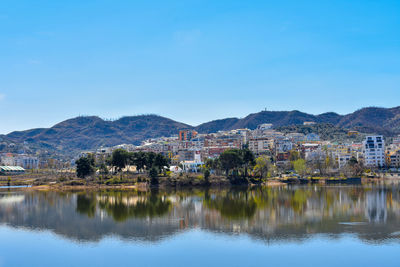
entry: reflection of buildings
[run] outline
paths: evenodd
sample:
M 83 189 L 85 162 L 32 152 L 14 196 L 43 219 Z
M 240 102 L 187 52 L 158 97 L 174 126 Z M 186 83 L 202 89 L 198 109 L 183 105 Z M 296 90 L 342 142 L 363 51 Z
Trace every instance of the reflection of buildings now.
M 368 192 L 366 194 L 366 199 L 365 203 L 366 207 L 365 206 L 366 217 L 368 218 L 369 222 L 379 223 L 380 222 L 386 222 L 387 216 L 386 194 L 384 190 L 378 190 L 380 191 L 376 191 Z
M 259 189 L 247 191 L 234 190 L 180 191 L 173 193 L 152 193 L 118 192 L 111 191 L 95 193 L 62 193 L 50 192 L 0 193 L 0 223 L 18 227 L 33 229 L 46 229 L 75 240 L 97 241 L 108 235 L 114 235 L 133 240 L 157 241 L 187 229 L 200 228 L 209 231 L 228 234 L 237 233 L 245 233 L 252 237 L 264 240 L 280 240 L 303 239 L 314 233 L 334 235 L 346 232 L 355 233 L 361 238 L 384 240 L 400 228 L 400 196 L 397 190 L 365 190 L 360 187 L 290 187 Z M 349 226 L 346 222 L 365 222 L 366 224 Z

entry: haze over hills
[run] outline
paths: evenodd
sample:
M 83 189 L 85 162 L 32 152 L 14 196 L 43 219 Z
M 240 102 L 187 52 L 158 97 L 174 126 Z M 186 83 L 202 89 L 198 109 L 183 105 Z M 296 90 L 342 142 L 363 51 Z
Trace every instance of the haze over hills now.
M 41 128 L 15 132 L 1 136 L 3 140 L 18 143 L 26 143 L 61 151 L 74 151 L 98 148 L 102 146 L 112 146 L 125 143 L 140 144 L 144 139 L 177 134 L 180 129 L 193 129 L 201 133 L 207 133 L 242 128 L 254 129 L 261 123 L 272 123 L 274 127 L 278 127 L 303 124 L 306 120 L 318 123 L 328 123 L 340 128 L 355 130 L 367 133 L 376 133 L 391 136 L 400 133 L 400 106 L 393 108 L 380 108 L 374 107 L 364 108 L 347 115 L 341 115 L 332 112 L 314 115 L 298 111 L 263 111 L 251 114 L 243 118 L 229 118 L 207 122 L 197 126 L 189 125 L 156 115 L 143 115 L 126 117 L 113 121 L 104 120 L 96 116 L 78 117 L 61 122 L 50 128 Z

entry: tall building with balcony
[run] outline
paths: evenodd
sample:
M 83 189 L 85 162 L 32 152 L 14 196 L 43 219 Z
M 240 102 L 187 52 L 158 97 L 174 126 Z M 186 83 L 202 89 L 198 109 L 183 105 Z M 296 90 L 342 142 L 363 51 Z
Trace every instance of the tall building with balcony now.
M 274 139 L 267 137 L 261 137 L 259 138 L 251 138 L 249 141 L 249 149 L 254 153 L 258 155 L 261 154 L 270 154 L 274 147 Z
M 196 131 L 188 130 L 183 130 L 179 131 L 179 141 L 189 141 L 196 137 L 198 133 Z
M 378 135 L 376 136 L 366 136 L 365 140 L 363 142 L 363 150 L 365 165 L 371 167 L 381 167 L 385 165 L 385 143 L 383 137 L 384 136 Z

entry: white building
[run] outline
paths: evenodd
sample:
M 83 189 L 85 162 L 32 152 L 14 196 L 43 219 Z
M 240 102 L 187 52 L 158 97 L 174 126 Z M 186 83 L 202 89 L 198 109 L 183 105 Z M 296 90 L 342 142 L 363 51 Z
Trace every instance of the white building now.
M 275 141 L 275 147 L 276 153 L 280 153 L 289 152 L 293 147 L 293 143 L 288 139 L 279 139 Z
M 39 161 L 37 157 L 22 154 L 18 155 L 7 154 L 2 156 L 2 164 L 9 166 L 17 166 L 21 167 L 25 169 L 38 169 L 39 165 Z
M 205 164 L 201 160 L 201 156 L 200 152 L 194 152 L 194 160 L 192 161 L 183 161 L 181 162 L 182 168 L 184 172 L 194 172 L 196 173 L 201 171 L 201 166 Z
M 273 125 L 274 124 L 267 123 L 263 123 L 265 124 L 258 125 L 257 130 L 263 130 L 261 131 L 272 129 Z
M 296 144 L 305 140 L 305 135 L 301 133 L 288 133 L 287 135 L 286 133 L 286 138 L 291 139 L 289 140 L 293 141 L 291 142 Z
M 366 166 L 373 167 L 377 167 L 384 166 L 385 164 L 385 143 L 383 139 L 383 136 L 379 135 L 380 136 L 367 136 L 365 140 L 363 142 L 363 151 L 365 163 Z

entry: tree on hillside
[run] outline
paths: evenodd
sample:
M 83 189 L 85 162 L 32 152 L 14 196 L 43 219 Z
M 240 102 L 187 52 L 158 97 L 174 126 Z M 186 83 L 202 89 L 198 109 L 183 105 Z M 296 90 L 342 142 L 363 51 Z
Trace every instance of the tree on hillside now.
M 215 158 L 217 159 L 207 159 L 205 163 L 206 168 L 208 168 L 208 169 L 216 171 L 217 174 L 220 175 L 220 170 L 222 169 L 221 164 L 219 158 Z
M 139 172 L 143 171 L 146 165 L 147 157 L 145 152 L 139 151 L 141 152 L 134 152 L 131 157 L 131 164 L 136 166 L 138 172 Z
M 293 167 L 297 174 L 303 176 L 305 175 L 307 171 L 306 162 L 304 159 L 299 159 L 292 162 Z
M 156 154 L 155 158 L 154 159 L 153 166 L 155 167 L 161 172 L 163 171 L 164 167 L 168 167 L 169 165 L 168 159 L 164 156 L 161 154 Z
M 268 172 L 271 168 L 271 161 L 270 157 L 266 156 L 261 156 L 256 159 L 256 163 L 254 167 L 254 171 L 260 178 L 264 178 L 267 176 Z
M 253 153 L 247 148 L 240 150 L 242 161 L 243 166 L 244 164 L 244 170 L 243 175 L 244 177 L 248 175 L 248 169 L 249 167 L 254 165 L 255 163 L 255 158 Z
M 95 161 L 93 156 L 89 155 L 84 157 L 79 158 L 76 162 L 76 169 L 77 177 L 82 178 L 84 178 L 88 176 L 93 174 L 95 171 Z
M 220 156 L 219 159 L 222 169 L 225 170 L 226 176 L 229 176 L 230 171 L 234 171 L 234 175 L 237 175 L 237 169 L 241 166 L 243 161 L 241 155 L 240 151 L 237 149 L 232 149 L 224 151 Z
M 146 152 L 146 169 L 149 170 L 152 168 L 156 157 L 156 153 L 152 152 L 148 152 L 147 154 Z
M 117 169 L 117 171 L 120 171 L 125 168 L 128 162 L 129 158 L 129 154 L 126 150 L 122 149 L 117 149 L 113 151 L 111 158 L 111 165 Z
M 103 174 L 107 175 L 109 172 L 109 171 L 105 163 L 104 162 L 100 164 L 99 168 L 99 172 L 102 174 Z

